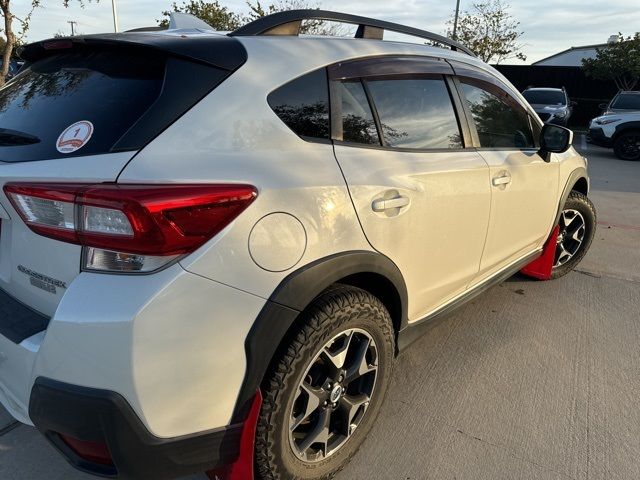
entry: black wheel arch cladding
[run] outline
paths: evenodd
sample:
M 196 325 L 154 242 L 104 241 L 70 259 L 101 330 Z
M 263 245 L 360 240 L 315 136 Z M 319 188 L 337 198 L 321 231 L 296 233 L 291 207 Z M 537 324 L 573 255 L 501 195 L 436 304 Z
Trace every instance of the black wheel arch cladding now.
M 583 167 L 579 167 L 572 171 L 568 178 L 559 202 L 555 220 L 553 226 L 557 225 L 563 208 L 571 192 L 575 190 L 585 195 L 586 196 L 588 194 L 589 186 L 587 170 Z
M 315 261 L 291 273 L 280 283 L 262 309 L 245 340 L 245 347 L 247 362 L 244 381 L 239 394 L 231 421 L 233 423 L 244 420 L 248 412 L 254 395 L 260 385 L 279 346 L 302 311 L 320 294 L 328 287 L 344 280 L 347 284 L 368 290 L 362 283 L 370 282 L 369 287 L 375 289 L 376 285 L 371 279 L 378 279 L 382 282 L 387 282 L 384 288 L 393 288 L 395 292 L 388 293 L 386 305 L 397 311 L 389 313 L 395 316 L 394 321 L 397 332 L 407 324 L 407 290 L 402 274 L 396 265 L 387 257 L 379 253 L 370 251 L 352 251 L 332 255 Z M 395 295 L 398 305 L 392 304 Z

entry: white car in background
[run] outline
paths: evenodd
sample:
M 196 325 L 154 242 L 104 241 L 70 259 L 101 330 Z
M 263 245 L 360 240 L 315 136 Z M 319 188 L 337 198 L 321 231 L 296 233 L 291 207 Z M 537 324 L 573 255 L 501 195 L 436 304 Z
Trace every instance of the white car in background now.
M 596 118 L 591 121 L 589 128 L 588 141 L 594 144 L 610 148 L 612 147 L 617 157 L 624 160 L 640 160 L 640 111 L 633 112 L 613 112 Z

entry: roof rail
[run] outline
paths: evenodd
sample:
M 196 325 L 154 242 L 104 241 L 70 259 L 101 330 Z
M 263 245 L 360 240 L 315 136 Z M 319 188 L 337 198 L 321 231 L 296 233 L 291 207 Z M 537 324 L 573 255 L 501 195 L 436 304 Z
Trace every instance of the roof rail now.
M 449 47 L 453 50 L 463 52 L 471 56 L 476 56 L 470 49 L 451 39 L 434 33 L 395 23 L 354 15 L 316 9 L 304 9 L 279 12 L 258 19 L 243 26 L 228 35 L 233 36 L 284 35 L 299 35 L 302 20 L 322 20 L 343 23 L 356 24 L 358 27 L 355 38 L 362 38 L 382 40 L 385 30 L 429 40 Z

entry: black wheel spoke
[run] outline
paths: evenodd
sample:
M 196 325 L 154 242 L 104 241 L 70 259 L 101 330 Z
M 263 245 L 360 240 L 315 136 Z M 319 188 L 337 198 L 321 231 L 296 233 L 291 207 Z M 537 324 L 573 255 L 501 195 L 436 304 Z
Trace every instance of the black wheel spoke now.
M 340 399 L 338 408 L 343 418 L 343 430 L 341 433 L 347 437 L 351 435 L 357 426 L 354 421 L 357 415 L 364 412 L 368 406 L 370 399 L 367 395 L 361 394 L 360 395 L 352 396 L 347 395 Z
M 346 371 L 346 377 L 345 382 L 349 383 L 355 380 L 365 374 L 375 370 L 375 365 L 369 365 L 367 357 L 367 353 L 369 352 L 370 340 L 366 339 L 359 343 L 350 367 Z
M 314 412 L 323 405 L 327 397 L 325 392 L 323 389 L 311 386 L 304 382 L 299 388 L 298 396 L 297 396 L 295 401 L 296 403 L 301 396 L 307 397 L 301 399 L 303 404 L 305 405 L 301 412 L 299 413 L 293 418 L 290 426 L 291 430 L 294 430 Z

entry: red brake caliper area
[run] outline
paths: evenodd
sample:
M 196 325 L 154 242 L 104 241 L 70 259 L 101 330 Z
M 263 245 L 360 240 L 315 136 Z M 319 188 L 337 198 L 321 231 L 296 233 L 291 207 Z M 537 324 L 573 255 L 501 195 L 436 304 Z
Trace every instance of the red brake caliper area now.
M 542 255 L 538 258 L 524 267 L 521 271 L 521 274 L 541 280 L 550 280 L 554 263 L 558 235 L 560 227 L 556 226 L 544 246 Z
M 249 413 L 244 423 L 240 440 L 240 452 L 236 461 L 229 465 L 207 472 L 207 476 L 212 480 L 253 480 L 254 476 L 254 446 L 257 423 L 262 403 L 262 395 L 259 389 L 255 396 Z

